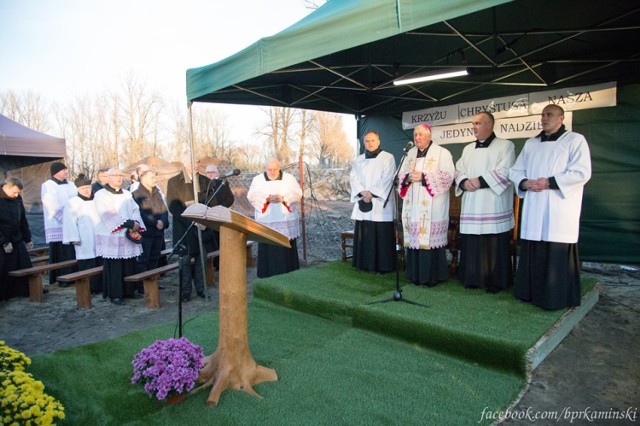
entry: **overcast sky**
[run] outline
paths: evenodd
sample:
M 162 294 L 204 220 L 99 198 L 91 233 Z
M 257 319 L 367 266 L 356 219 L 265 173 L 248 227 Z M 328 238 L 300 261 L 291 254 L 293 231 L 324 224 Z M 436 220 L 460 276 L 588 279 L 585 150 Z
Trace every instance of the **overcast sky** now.
M 29 91 L 42 95 L 51 102 L 63 102 L 76 95 L 94 94 L 119 89 L 126 75 L 131 72 L 138 80 L 147 82 L 149 88 L 161 92 L 167 100 L 186 104 L 185 74 L 187 69 L 216 62 L 233 54 L 263 37 L 275 34 L 298 21 L 312 11 L 306 8 L 304 0 L 254 0 L 250 1 L 188 0 L 0 0 L 0 91 L 13 90 L 19 93 Z M 254 107 L 221 107 L 225 114 L 230 117 L 231 130 L 236 137 L 245 137 L 239 128 L 240 117 L 256 116 Z M 351 139 L 351 129 L 346 129 Z

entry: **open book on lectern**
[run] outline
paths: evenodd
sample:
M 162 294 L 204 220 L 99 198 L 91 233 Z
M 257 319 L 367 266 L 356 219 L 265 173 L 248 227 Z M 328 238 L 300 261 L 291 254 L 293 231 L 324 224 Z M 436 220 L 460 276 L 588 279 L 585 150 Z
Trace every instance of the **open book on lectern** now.
M 182 216 L 197 223 L 204 225 L 213 230 L 219 230 L 220 227 L 227 227 L 247 235 L 247 239 L 257 242 L 278 245 L 285 247 L 290 248 L 289 238 L 273 229 L 237 212 L 231 210 L 223 206 L 208 207 L 200 203 L 196 203 L 186 208 Z

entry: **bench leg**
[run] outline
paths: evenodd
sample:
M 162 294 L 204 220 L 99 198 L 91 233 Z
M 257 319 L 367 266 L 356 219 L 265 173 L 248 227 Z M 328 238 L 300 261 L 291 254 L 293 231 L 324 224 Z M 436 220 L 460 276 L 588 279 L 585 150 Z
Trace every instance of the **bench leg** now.
M 341 243 L 342 257 L 342 261 L 345 262 L 351 256 L 347 256 L 346 248 L 351 248 L 353 247 L 353 243 L 349 244 L 350 240 L 354 239 L 354 233 L 352 232 L 345 232 L 341 234 Z
M 75 283 L 76 297 L 77 303 L 77 307 L 83 309 L 87 309 L 92 307 L 91 295 L 90 286 L 90 277 L 79 278 Z
M 143 280 L 144 289 L 145 297 L 145 307 L 152 309 L 160 308 L 160 304 L 158 284 L 158 275 L 153 276 L 153 277 Z
M 208 287 L 215 287 L 215 280 L 216 276 L 215 275 L 214 260 L 215 259 L 211 258 L 207 260 L 205 268 L 205 276 L 206 282 Z
M 252 246 L 247 246 L 246 251 L 246 266 L 249 267 L 254 267 L 255 265 L 255 261 L 253 255 L 253 251 Z
M 29 284 L 29 289 L 30 301 L 35 302 L 43 302 L 43 284 L 42 275 L 40 273 L 33 275 L 29 276 L 28 280 Z

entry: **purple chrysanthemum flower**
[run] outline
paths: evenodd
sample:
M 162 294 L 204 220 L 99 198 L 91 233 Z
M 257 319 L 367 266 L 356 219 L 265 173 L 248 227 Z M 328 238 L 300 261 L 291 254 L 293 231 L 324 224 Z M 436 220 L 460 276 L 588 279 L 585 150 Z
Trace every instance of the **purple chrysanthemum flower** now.
M 192 390 L 195 385 L 199 372 L 203 365 L 203 353 L 201 347 L 192 343 L 187 339 L 183 337 L 176 339 L 158 340 L 135 355 L 132 364 L 134 368 L 134 373 L 131 380 L 132 384 L 139 382 L 143 382 L 145 391 L 155 396 L 158 400 L 162 400 L 172 393 L 178 394 Z

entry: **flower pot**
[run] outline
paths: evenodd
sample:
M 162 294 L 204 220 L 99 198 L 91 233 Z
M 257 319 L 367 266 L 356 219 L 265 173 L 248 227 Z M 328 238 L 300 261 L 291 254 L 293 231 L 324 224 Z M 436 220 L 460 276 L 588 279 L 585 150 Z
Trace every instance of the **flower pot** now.
M 175 394 L 177 395 L 172 395 L 168 396 L 167 400 L 167 404 L 169 405 L 173 405 L 178 404 L 182 402 L 186 399 L 186 395 L 184 394 Z

